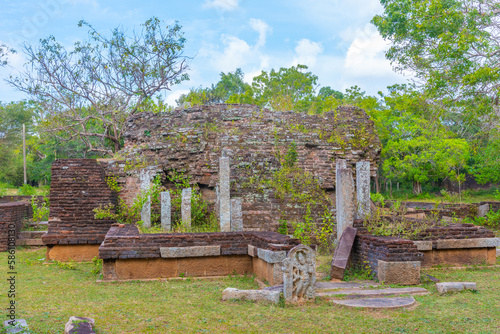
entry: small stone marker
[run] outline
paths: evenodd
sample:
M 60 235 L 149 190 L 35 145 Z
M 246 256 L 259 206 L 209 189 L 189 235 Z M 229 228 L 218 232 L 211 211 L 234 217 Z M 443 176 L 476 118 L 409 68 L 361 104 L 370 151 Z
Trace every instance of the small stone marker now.
M 488 204 L 483 204 L 478 207 L 478 211 L 477 215 L 478 217 L 482 217 L 486 216 L 486 215 L 490 210 L 490 205 Z
M 352 227 L 346 227 L 342 235 L 339 240 L 338 244 L 334 252 L 333 258 L 331 262 L 330 276 L 332 280 L 333 278 L 342 280 L 344 276 L 345 269 L 346 269 L 351 252 L 355 237 L 356 237 L 357 229 Z
M 219 184 L 219 204 L 220 224 L 220 228 L 221 232 L 231 232 L 231 214 L 230 191 L 230 164 L 229 157 L 224 156 L 219 158 L 219 177 L 220 181 Z
M 352 175 L 352 171 L 349 169 L 338 169 L 337 172 L 338 181 L 336 193 L 338 207 L 336 208 L 337 212 L 337 237 L 339 238 L 343 233 L 344 229 L 348 226 L 352 226 L 355 218 L 356 212 L 355 200 L 354 191 L 354 183 Z
M 279 298 L 281 291 L 279 290 L 269 291 L 271 290 L 241 290 L 233 288 L 226 288 L 222 294 L 222 300 L 226 301 L 227 300 L 242 300 L 261 301 L 275 303 L 279 303 Z
M 191 196 L 192 192 L 191 188 L 186 188 L 182 190 L 181 215 L 182 223 L 187 229 L 191 228 Z
M 436 283 L 436 286 L 438 293 L 442 294 L 452 292 L 457 292 L 465 290 L 477 290 L 477 287 L 475 282 L 443 282 L 441 283 Z
M 145 202 L 141 211 L 141 219 L 143 222 L 143 226 L 147 228 L 151 227 L 151 200 L 149 195 L 146 202 Z M 141 192 L 144 193 L 150 190 L 150 174 L 148 170 L 144 169 L 140 171 L 140 176 Z
M 378 280 L 387 284 L 394 284 L 413 285 L 420 284 L 421 266 L 421 261 L 388 261 L 378 260 L 378 266 L 377 270 L 378 276 Z
M 241 198 L 237 198 L 235 199 L 231 199 L 231 231 L 243 231 L 242 207 L 242 200 Z
M 19 333 L 17 334 L 29 333 L 29 329 L 26 320 L 22 319 L 15 319 L 11 320 L 7 320 L 3 322 L 4 327 L 6 331 L 6 333 Z
M 298 245 L 290 250 L 289 254 L 283 261 L 283 291 L 286 302 L 299 302 L 303 300 L 314 299 L 315 295 L 316 271 L 315 252 L 309 247 L 305 245 Z
M 171 192 L 167 191 L 165 192 L 161 192 L 161 226 L 163 230 L 170 231 L 171 229 L 171 200 L 170 193 Z
M 65 326 L 64 334 L 95 334 L 94 328 L 95 322 L 93 318 L 71 316 Z
M 357 198 L 356 196 L 357 204 L 357 219 L 364 219 L 370 216 L 371 211 L 370 210 L 370 162 L 366 161 L 360 161 L 356 163 L 356 188 Z

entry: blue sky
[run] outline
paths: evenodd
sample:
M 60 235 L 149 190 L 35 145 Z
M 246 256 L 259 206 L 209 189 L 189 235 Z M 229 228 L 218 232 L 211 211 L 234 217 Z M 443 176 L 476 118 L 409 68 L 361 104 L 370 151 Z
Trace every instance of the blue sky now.
M 266 71 L 301 64 L 309 65 L 309 70 L 319 77 L 319 85 L 343 91 L 355 84 L 372 95 L 392 84 L 406 82 L 408 78 L 393 72 L 390 63 L 383 57 L 388 45 L 369 22 L 373 16 L 382 12 L 382 8 L 378 0 L 343 1 L 339 0 L 182 0 L 144 1 L 130 0 L 0 0 L 0 43 L 4 43 L 20 51 L 10 57 L 10 66 L 0 69 L 0 101 L 8 102 L 27 98 L 2 81 L 10 75 L 16 75 L 26 61 L 22 52 L 23 43 L 36 45 L 40 39 L 52 35 L 67 48 L 71 48 L 74 42 L 86 38 L 87 30 L 77 27 L 78 20 L 83 19 L 90 23 L 99 31 L 105 33 L 118 26 L 131 31 L 153 15 L 168 22 L 178 21 L 182 26 L 187 40 L 184 55 L 192 57 L 189 74 L 192 79 L 174 87 L 163 96 L 170 104 L 174 104 L 177 97 L 192 87 L 207 86 L 218 81 L 220 72 L 229 72 L 241 67 L 248 82 L 262 70 Z

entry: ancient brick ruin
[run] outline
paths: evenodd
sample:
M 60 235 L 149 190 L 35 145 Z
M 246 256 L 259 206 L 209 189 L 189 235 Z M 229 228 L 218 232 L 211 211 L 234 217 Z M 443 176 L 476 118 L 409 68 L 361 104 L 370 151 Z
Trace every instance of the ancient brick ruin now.
M 243 227 L 247 231 L 277 231 L 280 220 L 290 222 L 303 220 L 309 205 L 312 218 L 318 223 L 322 223 L 322 215 L 327 211 L 332 212 L 335 186 L 335 160 L 339 158 L 347 160 L 348 165 L 353 166 L 358 160 L 370 161 L 372 177 L 375 175 L 381 147 L 372 122 L 364 111 L 356 107 L 345 106 L 321 115 L 310 115 L 292 112 L 274 112 L 254 106 L 224 104 L 197 107 L 165 113 L 139 113 L 128 119 L 125 137 L 125 148 L 117 154 L 123 158 L 108 161 L 107 174 L 116 176 L 122 188 L 121 197 L 131 202 L 140 190 L 139 171 L 147 166 L 161 176 L 166 187 L 170 187 L 166 175 L 174 170 L 191 177 L 191 183 L 199 186 L 204 197 L 211 203 L 215 203 L 215 188 L 219 179 L 218 171 L 219 159 L 224 153 L 230 158 L 231 176 L 231 198 L 242 198 Z M 302 177 L 309 176 L 313 181 L 306 185 L 304 180 L 294 180 L 296 188 L 279 193 L 273 175 L 280 170 L 294 151 L 296 152 L 296 165 Z M 300 202 L 300 193 L 310 192 L 313 202 Z
M 95 219 L 94 209 L 100 206 L 116 204 L 116 194 L 108 187 L 103 167 L 94 159 L 66 159 L 55 161 L 52 166 L 52 179 L 50 193 L 50 215 L 47 233 L 41 238 L 48 248 L 47 253 L 48 259 L 57 257 L 58 245 L 70 245 L 77 248 L 76 252 L 88 252 L 93 253 L 81 259 L 85 259 L 92 255 L 98 256 L 98 248 L 114 221 Z M 60 260 L 66 258 L 62 256 Z
M 32 209 L 30 203 L 23 201 L 17 201 L 15 202 L 9 202 L 0 204 L 0 252 L 6 251 L 10 247 L 15 247 L 17 237 L 23 225 L 24 220 L 32 217 Z

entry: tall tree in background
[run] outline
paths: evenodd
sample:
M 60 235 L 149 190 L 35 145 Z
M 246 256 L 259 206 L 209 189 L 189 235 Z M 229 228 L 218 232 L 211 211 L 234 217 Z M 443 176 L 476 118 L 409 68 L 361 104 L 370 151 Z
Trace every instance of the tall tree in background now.
M 497 125 L 496 120 L 499 110 L 500 80 L 500 2 L 496 0 L 381 0 L 385 14 L 375 16 L 372 21 L 382 36 L 393 43 L 386 56 L 394 65 L 396 70 L 413 72 L 421 82 L 429 97 L 447 107 L 450 111 L 460 114 L 460 118 L 449 118 L 463 126 L 474 121 L 479 116 L 483 116 L 483 126 L 486 131 Z
M 184 38 L 179 25 L 162 27 L 162 22 L 156 18 L 151 18 L 144 23 L 140 32 L 128 36 L 121 28 L 114 29 L 109 39 L 98 32 L 89 24 L 81 20 L 78 27 L 88 27 L 89 40 L 75 43 L 73 50 L 68 51 L 51 36 L 41 41 L 38 47 L 27 45 L 24 50 L 29 60 L 27 70 L 18 77 L 12 78 L 8 81 L 20 91 L 30 94 L 42 107 L 45 112 L 41 121 L 45 131 L 51 132 L 61 141 L 77 140 L 85 145 L 85 151 L 108 155 L 119 150 L 122 144 L 123 125 L 128 115 L 135 113 L 145 105 L 150 104 L 153 97 L 162 90 L 170 90 L 171 86 L 187 79 L 187 57 L 183 56 Z

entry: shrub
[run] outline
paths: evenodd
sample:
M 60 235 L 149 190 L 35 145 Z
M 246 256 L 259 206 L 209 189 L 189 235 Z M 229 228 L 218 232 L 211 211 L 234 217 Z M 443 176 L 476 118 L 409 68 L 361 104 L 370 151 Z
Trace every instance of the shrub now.
M 36 197 L 32 195 L 31 201 L 31 205 L 33 212 L 33 221 L 37 222 L 49 220 L 49 213 L 50 209 L 49 198 L 45 197 L 43 199 L 40 203 L 38 203 Z
M 20 187 L 18 191 L 18 195 L 25 196 L 31 196 L 36 195 L 37 191 L 38 190 L 34 187 L 28 184 L 22 184 L 24 185 Z

